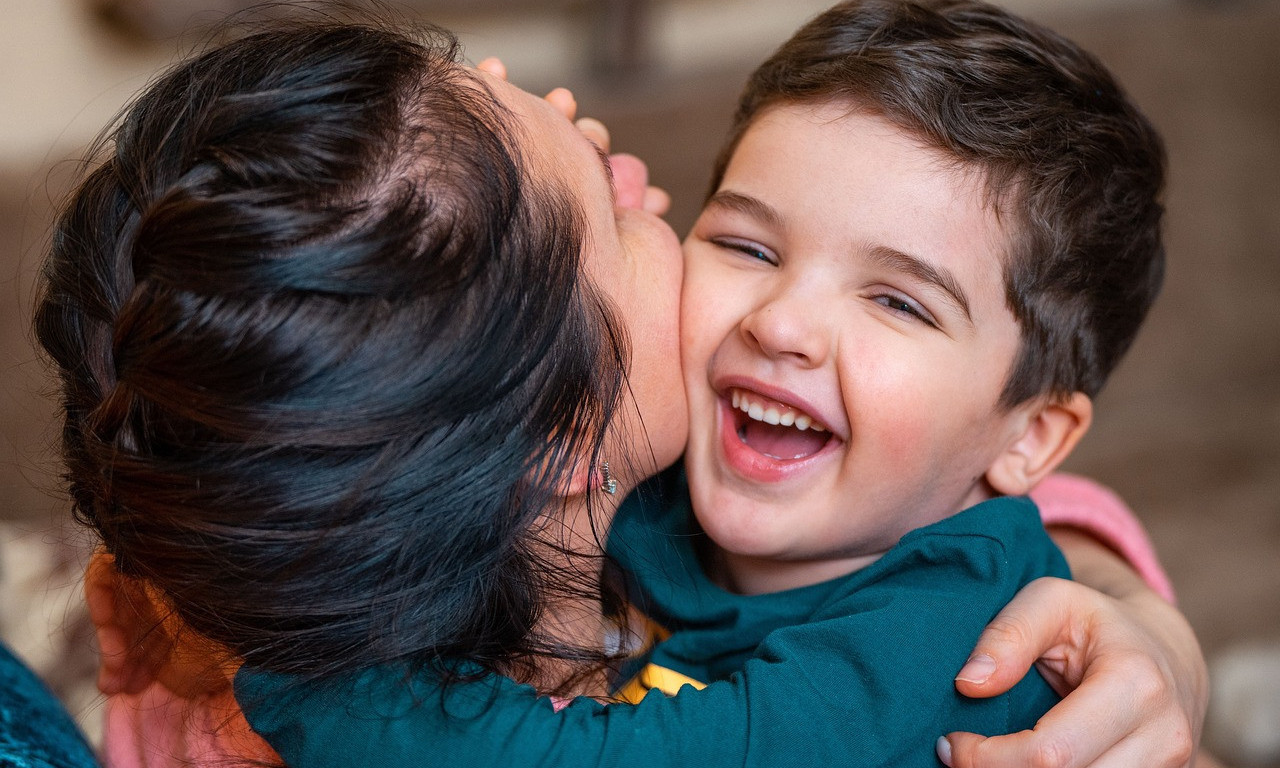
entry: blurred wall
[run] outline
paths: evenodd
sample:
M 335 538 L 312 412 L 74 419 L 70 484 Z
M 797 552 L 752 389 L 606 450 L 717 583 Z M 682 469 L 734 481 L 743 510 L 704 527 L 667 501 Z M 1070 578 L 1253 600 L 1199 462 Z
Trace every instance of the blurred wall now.
M 144 45 L 106 33 L 88 10 L 88 0 L 0 0 L 0 160 L 0 169 L 20 169 L 73 152 L 97 132 L 148 77 L 185 49 L 183 42 L 167 41 Z M 831 4 L 826 0 L 652 0 L 649 4 L 649 57 L 660 74 L 755 63 L 806 19 Z M 418 4 L 429 6 L 428 17 L 459 33 L 472 60 L 499 54 L 509 62 L 513 79 L 534 89 L 584 81 L 584 35 L 591 31 L 581 22 L 582 10 L 553 0 L 545 13 L 529 10 L 537 0 L 521 2 L 517 13 L 463 13 L 449 8 L 473 7 L 478 3 L 418 0 Z M 1035 16 L 1099 7 L 1157 3 L 1162 0 L 1009 0 L 1004 6 Z M 206 22 L 219 15 L 215 12 L 193 13 L 194 20 Z M 228 0 L 204 0 L 205 7 L 226 7 Z M 160 0 L 177 6 L 183 0 Z M 398 3 L 412 9 L 414 0 Z M 490 9 L 494 2 L 477 4 Z

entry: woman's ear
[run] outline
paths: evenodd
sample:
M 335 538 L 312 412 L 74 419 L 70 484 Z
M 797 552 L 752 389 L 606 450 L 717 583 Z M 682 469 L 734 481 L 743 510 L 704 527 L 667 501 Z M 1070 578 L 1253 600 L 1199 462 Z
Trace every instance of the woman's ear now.
M 601 487 L 602 481 L 599 469 L 595 464 L 586 459 L 580 459 L 574 463 L 573 468 L 568 477 L 564 479 L 560 486 L 560 495 L 568 498 L 584 494 L 591 489 L 597 489 Z
M 1088 396 L 1079 391 L 1061 400 L 1049 400 L 1032 404 L 1024 413 L 1020 430 L 1005 451 L 998 456 L 986 472 L 986 481 L 1000 495 L 1025 495 L 1042 479 L 1058 467 L 1072 451 L 1089 428 L 1092 417 L 1092 402 Z
M 618 483 L 607 461 L 594 462 L 586 458 L 579 458 L 573 463 L 571 472 L 558 485 L 557 494 L 565 498 L 581 496 L 589 491 L 602 491 L 614 496 L 618 490 Z

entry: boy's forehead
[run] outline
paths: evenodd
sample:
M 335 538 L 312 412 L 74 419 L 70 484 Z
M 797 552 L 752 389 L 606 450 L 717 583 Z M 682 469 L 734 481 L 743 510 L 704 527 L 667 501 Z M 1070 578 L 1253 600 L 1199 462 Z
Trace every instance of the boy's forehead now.
M 856 99 L 841 97 L 833 99 L 777 100 L 763 107 L 753 116 L 728 158 L 725 171 L 730 171 L 738 160 L 738 175 L 753 175 L 754 169 L 744 168 L 739 155 L 744 143 L 750 142 L 757 151 L 753 159 L 774 156 L 802 157 L 814 148 L 801 137 L 784 131 L 762 130 L 768 124 L 799 119 L 832 139 L 837 155 L 844 141 L 852 145 L 871 133 L 894 137 L 896 144 L 910 146 L 910 151 L 880 157 L 884 165 L 929 169 L 950 178 L 956 188 L 965 190 L 965 197 L 974 200 L 993 221 L 1001 235 L 993 245 L 1003 266 L 1013 248 L 1019 224 L 1016 205 L 1023 186 L 1016 177 L 998 172 L 985 164 L 954 153 L 917 126 L 907 125 Z M 782 162 L 773 167 L 784 172 L 805 173 L 805 165 Z M 834 213 L 842 202 L 837 195 L 828 197 Z
M 752 115 L 742 133 L 743 138 L 763 121 L 776 119 L 783 114 L 808 114 L 816 124 L 829 126 L 833 131 L 841 131 L 848 124 L 869 119 L 879 124 L 882 130 L 896 134 L 919 149 L 918 159 L 929 157 L 938 169 L 953 174 L 965 184 L 981 191 L 986 205 L 1006 224 L 1023 185 L 1016 174 L 1002 173 L 986 162 L 959 154 L 950 147 L 945 139 L 934 136 L 924 127 L 862 100 L 847 96 L 839 96 L 834 98 L 778 99 L 768 102 Z M 783 137 L 775 137 L 773 141 L 790 144 Z M 733 155 L 741 144 L 741 138 L 734 147 Z
M 1007 264 L 1013 242 L 985 169 L 935 148 L 915 133 L 852 101 L 830 102 L 778 102 L 759 112 L 734 149 L 719 188 L 708 204 L 744 215 L 797 243 L 804 241 L 843 255 L 864 254 L 860 262 L 926 279 L 960 299 L 954 303 L 967 320 L 1011 316 L 1007 295 Z

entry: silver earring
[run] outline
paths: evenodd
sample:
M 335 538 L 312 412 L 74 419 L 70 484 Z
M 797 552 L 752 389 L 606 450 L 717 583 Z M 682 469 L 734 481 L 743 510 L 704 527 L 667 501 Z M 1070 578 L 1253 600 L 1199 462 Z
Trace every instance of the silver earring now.
M 601 473 L 603 481 L 602 488 L 605 492 L 611 495 L 616 494 L 617 486 L 617 482 L 611 475 L 609 463 L 606 461 L 601 463 Z

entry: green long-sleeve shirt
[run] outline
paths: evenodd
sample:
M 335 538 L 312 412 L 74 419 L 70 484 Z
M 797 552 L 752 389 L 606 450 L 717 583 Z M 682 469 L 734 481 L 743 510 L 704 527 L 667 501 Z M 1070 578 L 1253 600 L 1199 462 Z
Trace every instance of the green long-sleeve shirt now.
M 558 766 L 801 766 L 819 760 L 859 766 L 938 766 L 933 747 L 938 736 L 957 729 L 995 735 L 1029 728 L 1058 699 L 1035 672 L 1006 695 L 992 699 L 966 699 L 955 693 L 953 679 L 983 627 L 1022 585 L 1042 575 L 1069 576 L 1065 562 L 1044 531 L 1033 503 L 1025 499 L 1003 498 L 983 503 L 939 523 L 914 531 L 874 564 L 831 582 L 772 595 L 745 598 L 716 589 L 697 574 L 686 502 L 647 518 L 633 507 L 619 529 L 636 544 L 621 558 L 653 592 L 647 608 L 669 611 L 658 618 L 679 624 L 675 635 L 655 651 L 654 661 L 715 681 L 702 690 L 685 687 L 674 697 L 651 691 L 638 705 L 602 705 L 583 698 L 558 711 L 530 688 L 496 676 L 441 688 L 429 674 L 409 675 L 401 668 L 380 667 L 330 682 L 299 685 L 283 676 L 243 669 L 236 679 L 236 694 L 252 726 L 270 742 L 292 768 L 351 768 L 355 766 Z

